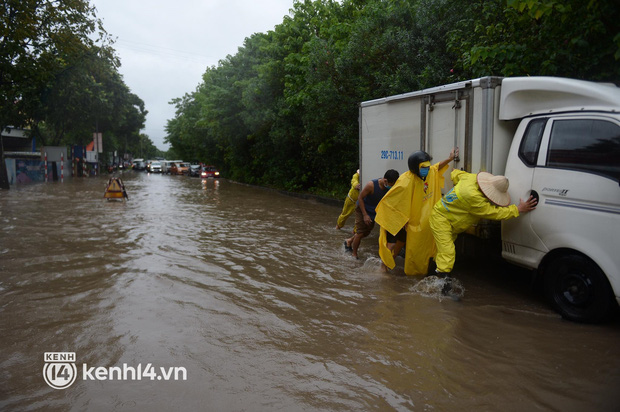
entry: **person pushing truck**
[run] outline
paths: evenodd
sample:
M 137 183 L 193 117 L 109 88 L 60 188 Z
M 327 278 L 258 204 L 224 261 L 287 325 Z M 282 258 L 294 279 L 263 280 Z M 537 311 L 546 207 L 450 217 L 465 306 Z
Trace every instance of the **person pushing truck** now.
M 517 217 L 535 209 L 537 203 L 536 199 L 532 196 L 524 202 L 520 198 L 519 205 L 510 205 L 511 201 L 508 191 L 509 181 L 505 176 L 495 176 L 486 172 L 481 172 L 476 175 L 455 169 L 451 174 L 451 179 L 454 184 L 453 188 L 436 203 L 430 217 L 430 227 L 437 247 L 436 264 L 436 274 L 441 278 L 445 278 L 445 283 L 441 293 L 448 294 L 451 288 L 451 281 L 450 274 L 454 265 L 456 255 L 454 242 L 458 234 L 477 224 L 481 219 L 500 220 L 505 220 Z
M 509 262 L 532 270 L 552 306 L 566 319 L 581 322 L 601 322 L 617 311 L 620 298 L 620 196 L 620 88 L 614 85 L 565 78 L 532 76 L 508 78 L 484 77 L 359 103 L 360 171 L 362 181 L 387 169 L 394 169 L 402 173 L 406 171 L 405 154 L 419 150 L 436 153 L 448 152 L 452 146 L 461 148 L 460 159 L 450 163 L 450 169 L 480 177 L 478 171 L 506 177 L 506 192 L 514 199 L 537 199 L 536 211 L 516 219 L 495 221 L 484 216 L 462 236 L 463 243 L 476 242 L 476 237 L 498 241 L 502 257 Z M 518 206 L 500 208 L 514 217 Z M 453 183 L 447 180 L 444 193 L 452 190 Z M 476 183 L 474 178 L 459 174 L 459 178 Z M 442 204 L 439 213 L 449 213 Z M 450 264 L 441 269 L 448 272 Z

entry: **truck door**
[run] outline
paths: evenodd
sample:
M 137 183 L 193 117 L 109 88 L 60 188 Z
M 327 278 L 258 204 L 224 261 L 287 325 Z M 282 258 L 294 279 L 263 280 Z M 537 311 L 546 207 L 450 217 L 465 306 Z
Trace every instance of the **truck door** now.
M 524 135 L 521 141 L 515 141 L 511 149 L 506 174 L 510 180 L 510 193 L 514 203 L 527 198 L 531 192 L 538 198 L 538 205 L 535 211 L 519 218 L 504 222 L 502 229 L 504 243 L 504 257 L 535 268 L 548 251 L 560 248 L 573 249 L 593 258 L 607 256 L 603 261 L 610 265 L 615 261 L 615 267 L 620 269 L 620 254 L 615 252 L 620 241 L 620 150 L 620 125 L 617 119 L 603 116 L 565 116 L 553 118 L 536 118 L 520 126 L 516 136 Z
M 513 203 L 528 197 L 527 182 L 531 179 L 530 190 L 539 200 L 536 210 L 521 217 L 503 222 L 502 233 L 504 244 L 502 255 L 508 260 L 532 268 L 543 268 L 546 293 L 554 306 L 565 318 L 578 321 L 600 321 L 609 313 L 614 305 L 613 294 L 620 302 L 620 254 L 618 250 L 620 239 L 620 123 L 616 117 L 601 115 L 568 115 L 530 120 L 525 131 L 519 129 L 516 136 L 524 135 L 521 141 L 514 141 L 507 166 Z M 539 266 L 544 258 L 545 266 Z
M 513 142 L 509 154 L 506 166 L 506 176 L 510 179 L 509 192 L 513 203 L 518 204 L 519 200 L 528 198 L 533 188 L 534 175 L 537 168 L 540 150 L 549 118 L 537 118 L 522 121 L 515 134 L 516 137 L 523 136 L 520 140 L 516 138 Z M 502 222 L 503 257 L 510 261 L 531 268 L 536 268 L 547 250 L 534 230 L 531 220 L 533 214 L 528 214 L 517 219 L 512 219 Z
M 564 317 L 579 321 L 598 321 L 611 311 L 613 295 L 620 296 L 620 205 L 620 123 L 616 118 L 593 115 L 589 116 L 568 116 L 549 119 L 532 182 L 532 189 L 539 194 L 539 204 L 536 210 L 529 214 L 533 229 L 547 250 L 556 252 L 547 260 L 545 271 L 545 282 L 547 294 L 556 308 Z
M 600 256 L 620 262 L 617 251 L 620 240 L 620 124 L 613 118 L 600 117 L 567 116 L 549 120 L 532 180 L 532 190 L 539 195 L 539 204 L 535 212 L 531 214 L 531 222 L 534 230 L 548 249 L 552 250 L 560 247 L 573 248 L 591 257 Z
M 457 90 L 449 93 L 443 93 L 429 96 L 426 106 L 427 115 L 424 148 L 433 158 L 432 163 L 437 163 L 447 158 L 454 147 L 459 147 L 462 156 L 466 151 L 466 122 L 465 109 L 470 100 L 463 95 L 461 90 Z M 464 167 L 463 163 L 456 161 L 450 163 L 449 169 L 445 172 L 445 183 L 444 194 L 452 188 L 452 183 L 450 179 L 450 174 L 454 167 Z

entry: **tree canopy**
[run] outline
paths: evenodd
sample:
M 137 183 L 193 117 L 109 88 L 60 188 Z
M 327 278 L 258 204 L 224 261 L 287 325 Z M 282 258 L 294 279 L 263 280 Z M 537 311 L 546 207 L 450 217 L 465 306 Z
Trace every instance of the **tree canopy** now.
M 217 164 L 228 176 L 241 181 L 292 190 L 341 195 L 345 192 L 351 175 L 358 167 L 358 105 L 362 101 L 482 76 L 550 75 L 611 82 L 620 80 L 620 11 L 613 0 L 566 1 L 546 0 L 298 0 L 284 20 L 271 31 L 249 36 L 235 54 L 222 59 L 218 65 L 207 69 L 195 91 L 171 102 L 176 108 L 176 116 L 167 123 L 167 141 L 180 156 Z
M 118 71 L 120 64 L 113 48 L 113 42 L 95 15 L 96 10 L 85 0 L 5 0 L 0 5 L 0 127 L 12 126 L 29 128 L 40 144 L 56 145 L 65 144 L 89 144 L 95 131 L 103 132 L 105 151 L 118 151 L 138 154 L 140 148 L 153 146 L 148 136 L 138 134 L 143 127 L 147 113 L 143 101 L 129 90 Z
M 297 0 L 287 16 L 272 31 L 250 35 L 238 50 L 207 70 L 194 91 L 172 101 L 177 113 L 166 125 L 167 139 L 175 156 L 218 165 L 227 176 L 241 181 L 296 191 L 306 191 L 341 196 L 346 190 L 350 176 L 358 167 L 358 106 L 362 101 L 482 76 L 550 75 L 619 83 L 620 72 L 620 10 L 613 0 L 343 0 Z M 4 0 L 0 5 L 0 126 L 27 126 L 42 144 L 87 144 L 95 131 L 104 132 L 104 148 L 145 156 L 158 152 L 147 135 L 140 134 L 146 117 L 145 103 L 128 88 L 118 70 L 120 65 L 112 41 L 87 0 Z

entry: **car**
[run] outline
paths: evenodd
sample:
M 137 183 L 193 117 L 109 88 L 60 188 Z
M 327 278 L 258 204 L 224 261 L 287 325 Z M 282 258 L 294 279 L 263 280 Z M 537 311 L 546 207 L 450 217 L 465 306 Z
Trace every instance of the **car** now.
M 184 162 L 180 164 L 179 167 L 183 175 L 188 175 L 190 167 L 190 163 L 188 162 Z
M 188 170 L 188 175 L 192 177 L 196 177 L 200 176 L 201 168 L 201 166 L 197 164 L 191 164 Z
M 221 177 L 219 172 L 215 166 L 203 166 L 202 169 L 201 174 L 201 178 L 205 179 L 206 178 L 217 178 Z
M 169 172 L 171 174 L 179 175 L 183 175 L 188 174 L 189 167 L 189 163 L 185 162 L 181 162 L 183 163 L 173 163 L 170 165 Z
M 174 175 L 178 174 L 178 168 L 177 163 L 172 162 L 167 165 L 166 172 L 168 174 L 174 174 Z
M 144 170 L 146 166 L 144 159 L 134 159 L 132 162 L 132 166 L 134 170 Z
M 148 171 L 151 173 L 161 173 L 162 169 L 161 168 L 161 162 L 157 161 L 152 161 L 148 167 Z
M 174 162 L 175 165 L 183 162 L 183 160 L 165 160 L 163 161 L 162 162 L 162 173 L 171 174 L 170 168 Z

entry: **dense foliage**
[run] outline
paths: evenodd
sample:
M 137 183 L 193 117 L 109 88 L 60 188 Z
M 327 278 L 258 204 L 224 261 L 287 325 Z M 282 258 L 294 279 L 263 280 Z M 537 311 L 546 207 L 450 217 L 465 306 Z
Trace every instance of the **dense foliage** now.
M 293 190 L 342 195 L 358 163 L 358 104 L 362 101 L 481 76 L 552 75 L 616 82 L 620 79 L 620 9 L 613 0 L 400 0 L 298 0 L 291 11 L 274 30 L 249 36 L 234 56 L 228 56 L 206 71 L 196 91 L 174 100 L 177 115 L 167 123 L 167 140 L 179 156 L 219 165 L 227 176 L 241 181 Z
M 133 153 L 158 151 L 147 136 L 138 134 L 144 126 L 146 112 L 143 101 L 128 89 L 117 69 L 120 65 L 108 36 L 87 0 L 5 0 L 0 5 L 0 127 L 10 126 L 25 127 L 31 130 L 39 145 L 81 144 L 85 145 L 92 141 L 93 131 L 103 132 L 104 149 L 109 152 L 115 151 Z

